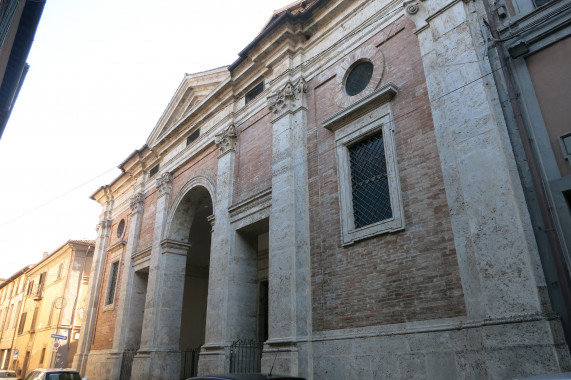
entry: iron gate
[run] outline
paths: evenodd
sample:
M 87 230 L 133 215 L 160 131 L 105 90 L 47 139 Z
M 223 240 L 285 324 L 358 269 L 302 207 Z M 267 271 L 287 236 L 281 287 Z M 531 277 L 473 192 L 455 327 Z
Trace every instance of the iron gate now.
M 248 340 L 237 340 L 232 343 L 230 353 L 230 373 L 251 373 L 260 372 L 261 368 L 261 359 L 263 346 L 263 342 L 260 342 L 254 339 L 250 339 Z
M 120 380 L 130 380 L 131 375 L 131 371 L 134 358 L 138 350 L 138 347 L 130 346 L 123 351 L 122 357 L 120 376 Z
M 181 370 L 180 379 L 188 379 L 186 378 L 197 376 L 198 364 L 199 357 L 200 351 L 200 347 L 189 349 L 181 351 Z

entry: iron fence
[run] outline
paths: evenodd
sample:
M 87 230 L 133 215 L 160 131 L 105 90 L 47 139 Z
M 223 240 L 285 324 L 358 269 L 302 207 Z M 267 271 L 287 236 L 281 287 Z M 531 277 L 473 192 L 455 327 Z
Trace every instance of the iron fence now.
M 197 376 L 199 355 L 200 353 L 200 347 L 195 348 L 188 348 L 185 350 L 181 351 L 181 370 L 180 379 L 185 379 L 189 377 Z
M 122 355 L 121 369 L 120 374 L 120 380 L 130 380 L 133 361 L 136 354 L 139 348 L 134 346 L 128 346 L 124 351 Z
M 230 351 L 230 373 L 251 373 L 260 372 L 261 368 L 261 360 L 263 347 L 263 343 L 254 339 L 247 339 L 243 340 L 237 340 L 232 343 Z

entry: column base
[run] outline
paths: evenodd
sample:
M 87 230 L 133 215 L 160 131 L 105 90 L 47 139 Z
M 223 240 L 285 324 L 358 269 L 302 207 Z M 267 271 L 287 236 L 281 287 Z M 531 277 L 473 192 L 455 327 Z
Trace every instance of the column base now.
M 198 365 L 198 375 L 204 375 L 221 374 L 229 372 L 229 347 L 218 345 L 202 345 Z
M 298 376 L 299 371 L 299 353 L 295 342 L 274 342 L 268 341 L 264 346 L 261 363 L 262 372 L 267 373 Z
M 131 379 L 150 380 L 166 380 L 179 379 L 180 377 L 181 365 L 181 356 L 180 351 L 139 351 L 135 357 L 133 362 L 131 374 Z

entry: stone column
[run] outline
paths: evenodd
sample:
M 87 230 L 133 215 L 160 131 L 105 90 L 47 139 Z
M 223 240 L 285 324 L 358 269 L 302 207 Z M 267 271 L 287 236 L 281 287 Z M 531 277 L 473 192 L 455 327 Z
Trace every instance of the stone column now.
M 145 379 L 177 379 L 180 371 L 180 359 L 179 340 L 182 309 L 186 257 L 190 244 L 163 239 L 164 232 L 168 211 L 168 203 L 171 190 L 172 177 L 171 173 L 164 173 L 157 181 L 158 194 L 153 243 L 150 262 L 148 283 L 144 314 L 140 348 L 134 360 L 131 379 Z
M 275 358 L 274 372 L 297 375 L 299 373 L 307 375 L 311 366 L 310 357 L 298 343 L 301 337 L 304 341 L 311 334 L 310 281 L 309 208 L 307 170 L 307 127 L 306 84 L 302 77 L 295 82 L 289 80 L 281 90 L 268 98 L 269 107 L 273 114 L 272 124 L 273 142 L 272 173 L 272 199 L 269 232 L 269 338 L 262 364 L 263 370 L 269 371 Z
M 120 377 L 122 354 L 126 347 L 131 346 L 138 347 L 140 343 L 141 333 L 141 319 L 139 315 L 136 315 L 137 311 L 144 309 L 145 293 L 141 294 L 140 290 L 134 286 L 134 274 L 132 258 L 136 250 L 141 227 L 143 213 L 144 193 L 140 192 L 132 197 L 130 201 L 131 213 L 130 225 L 122 268 L 121 281 L 119 285 L 119 293 L 113 343 L 113 361 L 112 378 L 115 379 Z
M 98 235 L 95 246 L 94 255 L 89 280 L 89 291 L 87 303 L 87 312 L 83 323 L 77 352 L 73 360 L 73 366 L 84 376 L 87 367 L 89 354 L 93 338 L 100 294 L 101 284 L 105 262 L 106 253 L 109 241 L 112 223 L 110 218 L 113 205 L 113 199 L 109 187 L 104 190 L 107 195 L 107 201 L 104 207 L 104 211 L 101 216 L 101 220 L 97 226 L 97 231 Z
M 407 12 L 416 24 L 441 162 L 468 314 L 471 319 L 497 318 L 541 312 L 541 307 L 532 262 L 537 255 L 535 244 L 529 239 L 532 231 L 507 131 L 499 105 L 489 62 L 478 54 L 485 47 L 471 33 L 468 7 L 473 5 L 457 1 L 430 0 L 422 3 L 412 0 L 404 3 Z
M 230 343 L 228 338 L 229 270 L 229 265 L 231 254 L 233 235 L 228 209 L 232 202 L 234 182 L 235 150 L 237 135 L 234 125 L 230 125 L 227 129 L 216 135 L 215 141 L 219 150 L 216 195 L 213 206 L 215 219 L 211 240 L 210 267 L 208 293 L 205 341 L 201 351 L 199 363 L 199 374 L 220 373 L 228 371 L 229 365 L 227 351 Z
M 477 2 L 453 0 L 409 0 L 404 3 L 405 9 L 416 25 L 438 147 L 466 305 L 468 323 L 481 327 L 469 331 L 478 360 L 484 366 L 488 378 L 508 378 L 505 365 L 525 367 L 531 362 L 539 368 L 553 368 L 555 362 L 569 362 L 568 349 L 558 351 L 556 346 L 561 339 L 560 326 L 543 313 L 538 287 L 544 281 L 530 220 L 497 91 L 480 29 L 481 17 L 477 8 L 482 5 Z

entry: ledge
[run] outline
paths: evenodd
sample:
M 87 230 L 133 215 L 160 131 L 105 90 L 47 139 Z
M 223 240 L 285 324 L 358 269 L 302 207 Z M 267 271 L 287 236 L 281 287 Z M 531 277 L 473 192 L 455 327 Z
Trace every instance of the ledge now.
M 388 83 L 361 99 L 340 111 L 322 121 L 322 126 L 327 129 L 334 131 L 338 125 L 342 122 L 352 118 L 363 110 L 378 104 L 383 104 L 391 101 L 398 91 L 398 89 L 393 83 Z

